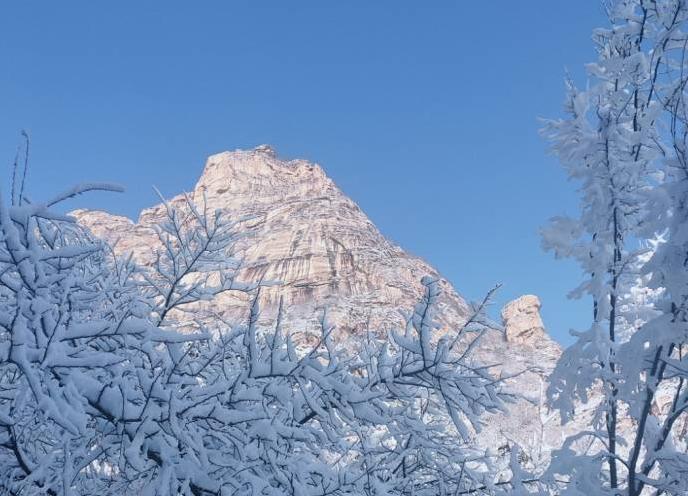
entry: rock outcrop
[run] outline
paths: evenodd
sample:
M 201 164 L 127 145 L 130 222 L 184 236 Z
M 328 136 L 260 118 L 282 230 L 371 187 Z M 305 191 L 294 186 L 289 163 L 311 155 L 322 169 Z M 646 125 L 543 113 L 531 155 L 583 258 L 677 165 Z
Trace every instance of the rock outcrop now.
M 238 226 L 243 235 L 237 243 L 236 250 L 242 261 L 239 278 L 245 282 L 271 280 L 280 282 L 262 292 L 262 324 L 269 325 L 276 317 L 276 302 L 282 297 L 286 306 L 285 327 L 300 332 L 315 332 L 323 308 L 327 306 L 329 319 L 336 325 L 341 339 L 370 330 L 382 333 L 403 326 L 406 316 L 422 294 L 421 278 L 426 275 L 439 278 L 442 291 L 437 317 L 446 333 L 461 326 L 470 312 L 469 305 L 437 271 L 422 260 L 407 253 L 383 236 L 356 204 L 340 191 L 319 165 L 302 160 L 280 160 L 274 150 L 265 145 L 254 149 L 219 153 L 208 158 L 200 179 L 189 195 L 197 202 L 206 201 L 209 209 L 221 209 L 227 217 L 241 221 Z M 493 418 L 479 440 L 492 447 L 506 434 L 511 439 L 530 444 L 534 436 L 544 436 L 538 407 L 546 377 L 560 354 L 559 347 L 546 334 L 539 315 L 539 300 L 533 296 L 525 296 L 507 305 L 503 311 L 505 334 L 497 331 L 487 334 L 476 352 L 478 361 L 492 365 L 496 374 L 515 377 L 507 381 L 508 388 L 523 399 L 516 402 L 508 416 Z M 96 235 L 112 243 L 119 253 L 131 252 L 140 263 L 150 263 L 157 241 L 152 228 L 165 216 L 165 206 L 158 205 L 142 211 L 137 222 L 103 212 L 79 211 L 72 213 Z M 245 318 L 248 307 L 244 294 L 224 293 L 210 304 L 226 319 L 238 321 Z M 181 195 L 170 200 L 171 205 L 184 201 Z
M 540 314 L 541 303 L 538 297 L 533 295 L 524 295 L 504 306 L 501 313 L 505 331 L 505 336 L 507 341 L 523 344 L 530 343 L 535 343 L 546 335 L 543 323 Z

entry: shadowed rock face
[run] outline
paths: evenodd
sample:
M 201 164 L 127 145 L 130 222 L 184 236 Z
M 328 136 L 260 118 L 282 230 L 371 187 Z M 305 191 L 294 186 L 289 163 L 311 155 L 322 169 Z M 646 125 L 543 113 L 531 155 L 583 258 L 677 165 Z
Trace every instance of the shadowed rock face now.
M 437 319 L 447 333 L 459 327 L 469 314 L 469 306 L 438 272 L 422 260 L 408 254 L 383 236 L 356 204 L 341 192 L 318 165 L 302 160 L 280 160 L 270 147 L 264 145 L 254 149 L 220 153 L 209 157 L 199 180 L 190 195 L 198 203 L 205 198 L 210 209 L 220 209 L 230 218 L 241 221 L 237 227 L 244 235 L 238 242 L 236 250 L 242 261 L 239 279 L 248 282 L 271 280 L 280 282 L 262 292 L 262 324 L 269 325 L 276 317 L 276 302 L 282 297 L 286 307 L 285 328 L 301 332 L 316 331 L 322 308 L 327 307 L 329 320 L 336 325 L 341 338 L 370 329 L 382 333 L 403 327 L 406 313 L 411 312 L 422 293 L 421 278 L 426 275 L 439 277 L 442 290 Z M 503 313 L 506 334 L 494 332 L 486 336 L 477 352 L 477 359 L 483 363 L 498 364 L 494 373 L 512 374 L 529 369 L 508 382 L 509 388 L 537 402 L 546 376 L 560 354 L 560 349 L 546 334 L 539 316 L 539 299 L 527 295 L 506 306 Z M 102 212 L 78 211 L 72 213 L 97 236 L 115 244 L 118 253 L 132 252 L 140 263 L 150 263 L 157 240 L 151 228 L 164 217 L 164 206 L 158 205 L 141 212 L 137 223 Z M 512 439 L 529 438 L 538 414 L 534 407 L 521 400 L 514 405 L 513 425 L 505 427 Z M 245 295 L 225 293 L 210 303 L 214 310 L 230 321 L 244 319 L 248 309 Z M 496 419 L 480 438 L 493 446 L 506 419 Z M 183 196 L 176 196 L 169 203 L 183 202 Z

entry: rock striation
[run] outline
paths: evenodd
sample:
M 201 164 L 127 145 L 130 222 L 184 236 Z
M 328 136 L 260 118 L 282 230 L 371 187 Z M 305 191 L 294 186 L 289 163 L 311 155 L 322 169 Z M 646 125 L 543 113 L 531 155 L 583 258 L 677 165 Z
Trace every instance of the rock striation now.
M 286 307 L 285 328 L 307 333 L 316 332 L 323 307 L 327 307 L 329 320 L 335 325 L 341 339 L 371 330 L 384 333 L 404 325 L 406 317 L 422 294 L 421 277 L 428 275 L 438 278 L 442 291 L 437 318 L 446 333 L 458 328 L 469 315 L 470 306 L 435 269 L 422 260 L 407 253 L 382 235 L 360 208 L 337 187 L 319 165 L 303 160 L 283 160 L 266 144 L 251 150 L 238 150 L 209 156 L 197 185 L 188 194 L 197 202 L 205 201 L 210 209 L 220 209 L 226 216 L 237 220 L 242 235 L 234 248 L 242 263 L 238 278 L 244 282 L 279 281 L 261 292 L 263 313 L 261 323 L 270 326 L 276 315 L 276 303 L 282 297 Z M 479 362 L 494 365 L 495 375 L 515 376 L 507 381 L 507 387 L 522 399 L 515 402 L 509 415 L 492 417 L 478 441 L 492 447 L 506 438 L 528 444 L 546 435 L 557 437 L 556 426 L 543 428 L 539 407 L 545 381 L 561 351 L 545 331 L 539 313 L 540 303 L 537 297 L 528 295 L 509 303 L 502 312 L 505 332 L 489 332 L 476 352 Z M 139 263 L 150 264 L 157 241 L 153 228 L 165 215 L 165 205 L 157 205 L 142 211 L 136 222 L 103 212 L 81 210 L 72 213 L 79 222 L 113 245 L 118 253 L 131 253 Z M 209 304 L 228 322 L 245 319 L 248 308 L 245 295 L 228 292 Z M 173 205 L 184 200 L 180 194 L 168 201 Z

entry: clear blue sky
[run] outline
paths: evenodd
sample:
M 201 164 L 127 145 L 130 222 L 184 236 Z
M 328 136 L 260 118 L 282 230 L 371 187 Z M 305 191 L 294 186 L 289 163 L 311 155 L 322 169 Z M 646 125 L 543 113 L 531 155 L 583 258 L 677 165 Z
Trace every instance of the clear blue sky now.
M 567 301 L 565 294 L 581 279 L 576 268 L 540 251 L 538 229 L 551 215 L 576 212 L 576 193 L 538 135 L 538 117 L 560 116 L 565 67 L 584 84 L 583 64 L 594 58 L 590 31 L 605 22 L 597 0 L 459 1 L 350 1 L 56 2 L 0 2 L 0 158 L 9 170 L 21 128 L 29 130 L 33 140 L 29 193 L 36 199 L 83 180 L 111 180 L 127 187 L 125 196 L 99 195 L 72 205 L 102 208 L 135 218 L 139 210 L 155 202 L 151 184 L 170 196 L 193 186 L 207 154 L 269 142 L 285 157 L 316 160 L 390 238 L 437 267 L 468 298 L 478 298 L 497 281 L 504 284 L 499 303 L 528 292 L 541 296 L 546 326 L 557 339 L 569 344 L 568 328 L 586 328 L 591 311 L 585 303 Z

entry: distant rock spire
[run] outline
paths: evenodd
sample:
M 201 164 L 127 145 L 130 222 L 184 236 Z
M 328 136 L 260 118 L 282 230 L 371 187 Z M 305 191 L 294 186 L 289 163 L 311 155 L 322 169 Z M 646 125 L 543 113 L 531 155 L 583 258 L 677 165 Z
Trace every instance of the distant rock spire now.
M 512 301 L 505 305 L 501 312 L 507 341 L 524 344 L 527 343 L 533 343 L 544 336 L 546 333 L 540 314 L 541 303 L 538 297 L 534 295 L 524 295 Z

